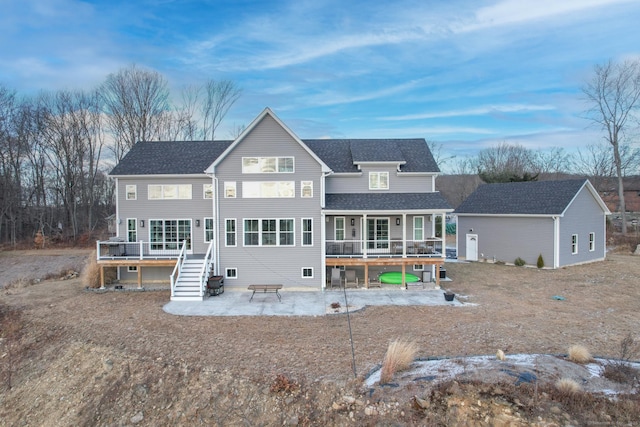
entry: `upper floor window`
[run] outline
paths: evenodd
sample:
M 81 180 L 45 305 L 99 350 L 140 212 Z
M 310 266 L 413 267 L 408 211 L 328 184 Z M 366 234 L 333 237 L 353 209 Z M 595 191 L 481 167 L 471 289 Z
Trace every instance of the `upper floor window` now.
M 295 181 L 244 181 L 242 184 L 242 198 L 291 198 L 295 197 L 294 188 L 295 190 Z
M 415 241 L 419 241 L 424 239 L 424 217 L 420 216 L 417 216 L 413 218 L 413 238 Z
M 294 173 L 294 157 L 242 157 L 242 173 L 246 174 L 251 173 Z
M 213 184 L 204 184 L 203 187 L 203 198 L 206 199 L 213 199 Z
M 136 200 L 137 198 L 137 186 L 135 185 L 126 185 L 126 200 Z
M 304 198 L 312 198 L 313 196 L 313 181 L 301 181 L 301 197 Z
M 224 184 L 224 197 L 227 198 L 236 198 L 236 182 L 234 181 L 225 181 Z
M 168 185 L 148 185 L 148 200 L 158 200 L 181 199 L 192 199 L 192 184 L 174 185 Z
M 385 190 L 389 189 L 389 172 L 369 172 L 369 190 Z

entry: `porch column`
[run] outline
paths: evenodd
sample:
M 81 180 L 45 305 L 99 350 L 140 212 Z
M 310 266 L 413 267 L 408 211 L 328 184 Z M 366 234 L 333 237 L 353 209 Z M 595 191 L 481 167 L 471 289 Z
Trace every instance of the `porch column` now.
M 105 289 L 105 282 L 104 271 L 104 267 L 102 264 L 100 267 L 100 277 L 101 289 Z
M 402 286 L 404 289 L 408 289 L 408 287 L 406 283 L 406 276 L 405 278 L 406 270 L 406 265 L 403 261 L 402 264 Z
M 366 262 L 364 265 L 364 274 L 365 288 L 369 289 L 369 278 L 368 265 Z
M 367 230 L 367 215 L 365 212 L 363 215 L 363 222 L 361 232 L 362 234 L 361 239 L 362 237 L 363 247 L 363 259 L 367 259 L 367 250 L 368 246 L 367 235 L 368 237 Z
M 406 226 L 406 213 L 403 213 L 402 216 L 401 224 L 402 228 L 402 238 L 403 242 L 402 243 L 403 251 L 402 258 L 406 258 L 407 251 Z
M 443 241 L 442 246 L 442 253 L 446 258 L 446 223 L 445 221 L 446 217 L 445 213 L 442 214 L 441 229 L 441 236 Z
M 141 286 L 142 280 L 142 266 L 140 265 L 138 265 L 137 273 L 138 285 L 138 289 L 140 289 L 143 287 Z

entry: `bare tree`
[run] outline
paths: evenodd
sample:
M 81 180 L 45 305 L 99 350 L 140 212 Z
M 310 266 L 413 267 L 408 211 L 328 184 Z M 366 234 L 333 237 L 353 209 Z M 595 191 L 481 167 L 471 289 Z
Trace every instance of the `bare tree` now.
M 478 154 L 476 161 L 476 165 L 478 173 L 483 181 L 487 183 L 503 182 L 526 181 L 536 180 L 539 173 L 539 167 L 536 161 L 535 153 L 521 145 L 513 145 L 506 143 L 502 143 L 498 145 L 481 150 Z
M 241 92 L 234 82 L 229 80 L 224 80 L 216 81 L 212 79 L 206 82 L 203 88 L 203 100 L 201 106 L 201 112 L 203 119 L 203 140 L 214 140 L 216 131 L 219 125 L 235 102 L 239 97 Z
M 535 163 L 538 165 L 536 169 L 540 172 L 538 173 L 547 175 L 547 179 L 551 177 L 556 180 L 560 175 L 568 173 L 571 165 L 571 156 L 561 147 L 553 147 L 545 150 L 540 149 L 536 153 Z
M 613 152 L 613 162 L 618 183 L 617 187 L 620 211 L 622 218 L 622 233 L 627 233 L 626 210 L 624 197 L 623 168 L 623 161 L 621 153 L 621 146 L 629 136 L 634 119 L 633 115 L 640 105 L 640 61 L 626 61 L 622 63 L 613 63 L 611 60 L 604 64 L 595 66 L 593 78 L 582 88 L 590 107 L 586 114 L 588 119 L 605 131 L 604 139 L 610 144 Z
M 427 141 L 427 144 L 433 156 L 436 163 L 442 171 L 444 165 L 455 159 L 456 156 L 445 153 L 444 146 L 443 144 L 435 141 Z
M 113 148 L 116 160 L 120 160 L 137 141 L 147 141 L 159 138 L 166 122 L 166 113 L 170 111 L 168 83 L 158 72 L 150 70 L 143 70 L 133 65 L 108 76 L 106 80 L 101 86 L 100 91 L 107 119 L 108 126 L 115 140 Z

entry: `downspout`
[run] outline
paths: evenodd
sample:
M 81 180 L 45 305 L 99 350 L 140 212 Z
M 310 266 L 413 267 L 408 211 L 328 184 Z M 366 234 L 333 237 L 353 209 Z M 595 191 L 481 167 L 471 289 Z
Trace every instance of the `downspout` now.
M 554 256 L 553 267 L 554 269 L 559 268 L 560 264 L 560 244 L 559 240 L 560 234 L 560 224 L 558 216 L 553 216 L 554 226 Z
M 327 219 L 324 211 L 322 210 L 326 207 L 325 188 L 325 183 L 326 177 L 333 172 L 324 172 L 321 174 L 320 185 L 320 208 L 321 218 L 320 216 L 321 224 L 320 230 L 321 234 L 321 281 L 322 279 L 321 289 L 325 290 L 326 286 L 326 219 Z
M 221 275 L 220 269 L 220 265 L 219 236 L 220 235 L 219 230 L 220 225 L 219 223 L 219 203 L 218 178 L 214 175 L 212 175 L 214 187 L 213 207 L 212 211 L 214 216 L 213 221 L 213 228 L 214 254 L 213 259 L 215 260 L 214 271 L 214 275 Z

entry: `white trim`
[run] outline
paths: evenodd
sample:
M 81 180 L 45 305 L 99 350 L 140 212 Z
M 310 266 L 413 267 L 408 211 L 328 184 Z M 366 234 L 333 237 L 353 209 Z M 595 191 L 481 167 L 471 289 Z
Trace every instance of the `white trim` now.
M 574 255 L 575 255 L 579 253 L 579 245 L 578 234 L 572 234 L 571 237 L 571 254 Z M 575 238 L 575 243 L 574 240 L 574 236 Z
M 242 218 L 242 240 L 243 238 L 242 246 L 250 248 L 262 247 L 267 248 L 279 247 L 284 248 L 291 248 L 296 246 L 295 218 Z M 265 221 L 276 221 L 275 238 L 275 244 L 271 245 L 263 245 L 262 243 L 264 232 L 262 228 L 262 222 Z M 258 221 L 258 228 L 257 232 L 258 238 L 258 244 L 254 245 L 247 245 L 245 237 L 246 236 L 245 223 L 247 221 Z M 292 235 L 292 244 L 288 245 L 280 244 L 280 238 L 283 233 L 290 234 Z M 284 221 L 292 221 L 292 230 L 283 232 L 280 228 L 280 221 Z M 252 234 L 257 233 L 252 231 Z
M 229 267 L 225 268 L 225 279 L 227 279 L 234 280 L 238 278 L 238 269 L 235 267 Z M 234 270 L 235 274 L 234 276 L 229 276 L 229 272 Z
M 224 221 L 224 246 L 227 247 L 237 247 L 238 245 L 237 239 L 238 237 L 238 228 L 237 219 L 235 218 L 225 218 Z M 228 245 L 227 235 L 230 234 L 227 230 L 227 222 L 229 221 L 233 221 L 235 225 L 234 234 L 234 238 L 235 244 L 233 245 Z
M 595 232 L 590 232 L 589 235 L 589 252 L 594 252 L 595 250 Z
M 313 279 L 314 277 L 314 268 L 312 267 L 301 267 L 301 278 L 304 279 Z M 311 271 L 311 275 L 309 276 L 305 276 L 305 270 L 309 270 Z
M 126 184 L 125 189 L 125 200 L 130 201 L 137 200 L 137 184 Z M 129 198 L 129 192 L 128 188 L 130 187 L 133 187 L 133 193 L 134 197 L 133 198 Z
M 301 229 L 301 246 L 306 247 L 310 247 L 314 246 L 314 240 L 313 236 L 314 230 L 313 218 L 300 218 Z M 310 221 L 311 225 L 311 230 L 309 231 L 305 231 L 304 228 L 304 221 L 307 221 L 306 220 Z M 305 244 L 304 241 L 305 233 L 309 233 L 311 237 L 311 243 L 309 244 Z

